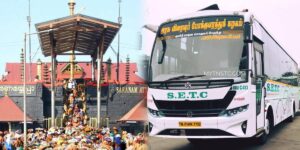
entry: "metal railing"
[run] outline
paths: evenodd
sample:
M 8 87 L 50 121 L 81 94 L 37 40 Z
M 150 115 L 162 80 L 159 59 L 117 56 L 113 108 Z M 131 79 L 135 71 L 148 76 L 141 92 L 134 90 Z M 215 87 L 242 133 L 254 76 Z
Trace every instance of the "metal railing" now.
M 97 118 L 95 117 L 91 117 L 87 123 L 88 126 L 96 128 L 97 126 Z M 56 127 L 64 127 L 63 123 L 63 119 L 62 117 L 58 117 L 56 118 L 55 119 L 55 123 L 54 123 Z M 47 129 L 51 128 L 52 119 L 50 118 L 45 118 L 44 121 L 44 128 Z M 102 128 L 104 126 L 109 127 L 109 118 L 101 118 L 100 124 Z

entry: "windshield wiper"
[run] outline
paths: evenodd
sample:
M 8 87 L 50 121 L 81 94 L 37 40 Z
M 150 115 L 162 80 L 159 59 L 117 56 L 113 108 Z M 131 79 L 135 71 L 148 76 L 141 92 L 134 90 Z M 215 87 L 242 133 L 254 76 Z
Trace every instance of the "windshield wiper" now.
M 164 81 L 178 80 L 183 79 L 189 79 L 199 77 L 203 77 L 207 75 L 179 75 L 181 76 L 176 76 L 168 79 Z

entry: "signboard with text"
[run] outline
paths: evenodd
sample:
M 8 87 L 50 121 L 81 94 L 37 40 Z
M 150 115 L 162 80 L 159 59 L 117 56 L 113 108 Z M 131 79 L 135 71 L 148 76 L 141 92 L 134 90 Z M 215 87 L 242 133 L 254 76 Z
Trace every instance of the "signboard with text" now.
M 163 40 L 178 38 L 190 37 L 197 36 L 201 36 L 199 40 L 211 40 L 234 39 L 238 39 L 242 38 L 243 29 L 244 21 L 242 17 L 236 16 L 214 16 L 214 17 L 192 18 L 194 19 L 182 20 L 178 21 L 164 24 L 160 29 L 160 39 Z
M 0 96 L 3 96 L 7 94 L 9 96 L 23 96 L 23 92 L 24 90 L 23 85 L 0 85 Z M 29 96 L 38 96 L 38 92 L 39 93 L 43 92 L 41 91 L 42 89 L 42 85 L 38 84 L 34 84 L 36 85 L 26 85 L 26 87 L 25 91 L 28 97 Z

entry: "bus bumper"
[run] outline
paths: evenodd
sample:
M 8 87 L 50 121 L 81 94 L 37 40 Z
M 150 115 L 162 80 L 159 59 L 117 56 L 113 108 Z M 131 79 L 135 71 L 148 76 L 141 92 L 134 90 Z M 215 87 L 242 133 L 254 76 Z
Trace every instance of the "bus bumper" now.
M 243 113 L 235 116 L 229 117 L 196 117 L 192 118 L 184 117 L 180 118 L 166 117 L 153 117 L 152 115 L 148 115 L 148 119 L 150 124 L 150 136 L 164 137 L 173 138 L 201 138 L 205 139 L 222 138 L 244 138 L 253 137 L 256 133 L 255 119 L 251 119 L 248 113 Z M 194 127 L 180 127 L 179 124 L 181 122 L 200 122 L 200 126 Z

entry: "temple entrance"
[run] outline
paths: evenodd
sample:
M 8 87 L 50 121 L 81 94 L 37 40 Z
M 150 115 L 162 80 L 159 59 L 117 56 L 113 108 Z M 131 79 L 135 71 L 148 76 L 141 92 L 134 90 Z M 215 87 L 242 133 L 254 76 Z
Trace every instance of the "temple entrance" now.
M 64 108 L 63 119 L 63 126 L 71 126 L 75 127 L 88 125 L 87 124 L 89 117 L 87 113 L 86 96 L 85 82 L 81 79 L 71 79 L 67 80 L 64 80 L 64 93 L 63 101 L 64 105 L 63 110 Z
M 57 70 L 57 63 L 58 65 L 57 56 L 59 55 L 66 56 L 70 56 L 69 64 L 62 68 L 62 74 L 65 75 L 63 95 L 63 125 L 67 127 L 71 125 L 77 127 L 81 125 L 83 126 L 87 124 L 89 117 L 87 113 L 86 102 L 86 84 L 83 79 L 85 78 L 81 67 L 75 63 L 75 56 L 79 55 L 84 56 L 89 56 L 91 60 L 91 73 L 89 77 L 96 87 L 97 91 L 97 126 L 100 127 L 101 105 L 101 67 L 103 60 L 103 56 L 111 43 L 118 32 L 121 25 L 117 23 L 110 22 L 100 19 L 80 14 L 75 14 L 71 13 L 70 16 L 36 24 L 37 29 L 44 57 L 51 56 L 51 70 Z M 56 71 L 51 71 L 51 83 L 51 120 L 55 120 L 56 116 L 55 108 L 55 104 L 57 100 L 55 97 L 55 88 L 60 85 L 57 79 L 57 75 Z M 51 121 L 51 127 L 56 127 L 55 121 Z

